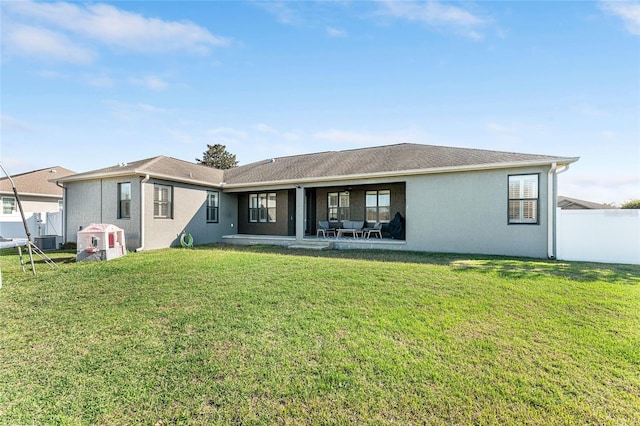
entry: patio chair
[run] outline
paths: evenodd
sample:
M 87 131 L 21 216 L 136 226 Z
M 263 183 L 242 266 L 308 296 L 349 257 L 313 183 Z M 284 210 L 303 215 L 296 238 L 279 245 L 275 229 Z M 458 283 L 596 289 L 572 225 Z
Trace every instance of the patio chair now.
M 327 236 L 331 236 L 335 237 L 336 236 L 335 229 L 331 228 L 328 221 L 319 221 L 318 223 L 319 225 L 317 229 L 317 233 L 316 236 L 319 237 L 321 233 L 323 238 L 327 238 Z
M 364 235 L 365 238 L 368 239 L 373 235 L 377 235 L 378 238 L 382 239 L 382 223 L 377 221 L 373 228 L 365 228 Z

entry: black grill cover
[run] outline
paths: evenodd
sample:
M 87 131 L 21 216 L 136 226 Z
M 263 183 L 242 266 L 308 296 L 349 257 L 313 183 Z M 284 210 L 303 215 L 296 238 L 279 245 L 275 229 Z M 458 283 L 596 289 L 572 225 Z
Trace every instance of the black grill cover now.
M 395 239 L 405 239 L 404 223 L 404 219 L 401 214 L 397 212 L 394 217 L 389 223 L 388 227 L 388 231 L 391 237 Z

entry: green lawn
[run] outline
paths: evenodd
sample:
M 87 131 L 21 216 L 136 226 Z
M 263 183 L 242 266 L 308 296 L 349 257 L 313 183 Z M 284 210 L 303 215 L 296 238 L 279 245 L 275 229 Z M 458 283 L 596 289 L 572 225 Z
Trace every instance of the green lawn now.
M 22 272 L 15 251 L 4 251 L 1 257 L 3 286 L 0 290 L 0 424 L 414 424 L 640 424 L 640 267 L 491 257 L 360 251 L 307 252 L 268 247 L 235 248 L 216 246 L 193 249 L 170 249 L 138 253 L 107 262 L 75 262 L 74 253 L 52 253 L 58 269 L 37 262 L 37 276 Z

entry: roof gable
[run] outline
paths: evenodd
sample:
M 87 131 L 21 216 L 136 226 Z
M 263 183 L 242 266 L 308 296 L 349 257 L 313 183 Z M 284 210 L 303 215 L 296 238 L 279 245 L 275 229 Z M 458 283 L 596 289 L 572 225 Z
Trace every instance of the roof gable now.
M 143 176 L 148 175 L 153 178 L 164 179 L 174 181 L 216 186 L 223 182 L 223 171 L 215 168 L 194 163 L 165 156 L 158 156 L 129 163 L 125 163 L 74 175 L 60 181 L 66 182 L 123 176 Z
M 60 178 L 74 174 L 74 171 L 59 166 L 55 166 L 14 175 L 11 176 L 15 184 L 18 193 L 62 198 L 63 192 L 61 188 L 50 180 Z M 0 192 L 5 193 L 12 193 L 13 189 L 9 177 L 5 177 L 0 180 Z

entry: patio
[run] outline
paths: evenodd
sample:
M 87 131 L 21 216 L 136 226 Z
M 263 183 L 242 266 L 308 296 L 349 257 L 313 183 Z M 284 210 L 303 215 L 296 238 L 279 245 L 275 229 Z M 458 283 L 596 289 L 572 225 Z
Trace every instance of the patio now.
M 328 249 L 372 249 L 395 250 L 402 250 L 406 245 L 406 241 L 387 238 L 368 238 L 370 239 L 349 237 L 335 238 L 331 237 L 325 238 L 319 238 L 315 236 L 306 236 L 301 240 L 296 240 L 295 236 L 256 235 L 250 234 L 235 234 L 223 236 L 223 242 L 228 244 L 249 245 L 274 245 L 285 246 L 293 248 L 313 248 L 321 245 Z

